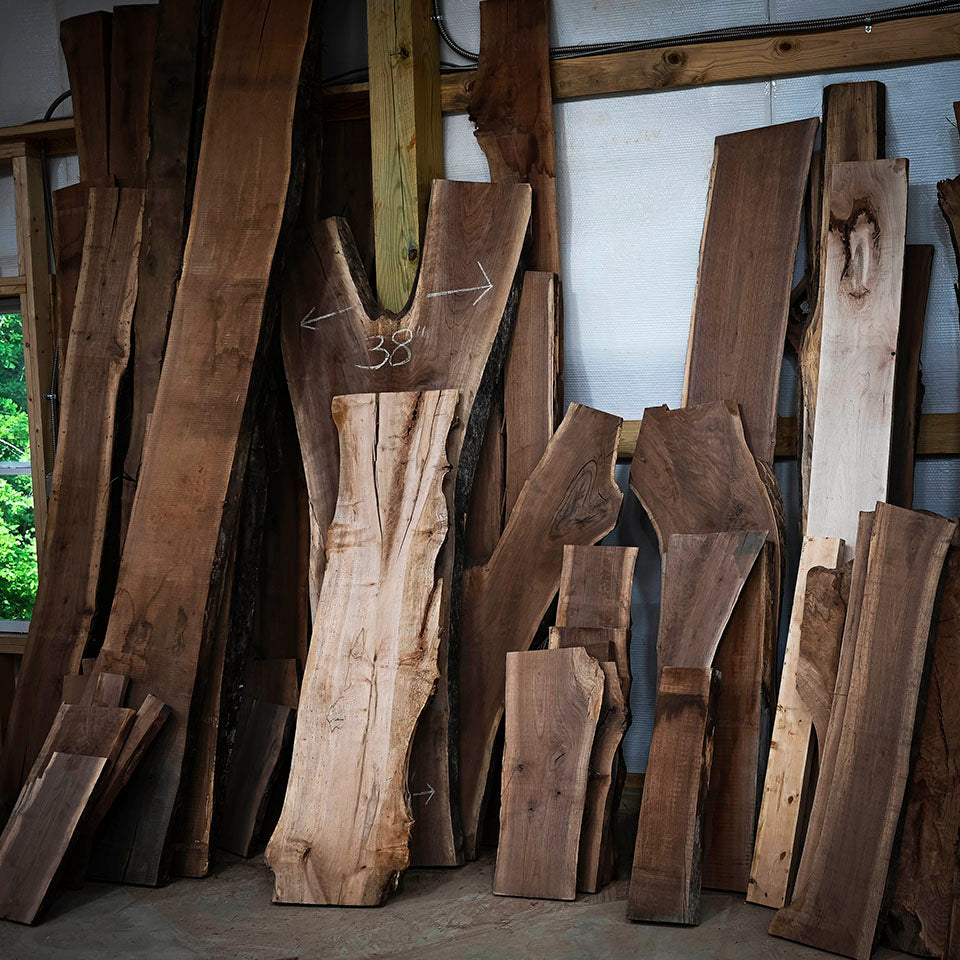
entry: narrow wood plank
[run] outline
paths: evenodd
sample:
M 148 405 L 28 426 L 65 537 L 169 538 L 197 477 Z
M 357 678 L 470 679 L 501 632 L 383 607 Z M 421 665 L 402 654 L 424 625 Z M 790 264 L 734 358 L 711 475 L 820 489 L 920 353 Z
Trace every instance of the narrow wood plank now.
M 669 89 L 855 69 L 884 64 L 910 63 L 955 58 L 960 36 L 960 15 L 952 13 L 895 19 L 890 22 L 873 24 L 869 34 L 860 26 L 824 32 L 773 35 L 596 55 L 552 61 L 551 67 L 553 100 Z M 368 112 L 366 83 L 327 88 L 324 105 L 331 117 L 364 117 Z M 441 77 L 442 110 L 446 113 L 467 110 L 476 76 L 474 71 L 458 71 Z
M 799 657 L 796 670 L 796 689 L 798 697 L 810 719 L 816 742 L 821 745 L 825 742 L 836 681 L 852 571 L 852 560 L 838 568 L 812 567 L 807 574 L 799 636 Z
M 902 285 L 907 195 L 907 160 L 879 160 L 834 164 L 828 188 L 830 225 L 826 238 L 822 305 L 823 326 L 818 390 L 832 400 L 817 419 L 813 443 L 807 531 L 810 536 L 838 536 L 845 541 L 848 559 L 856 544 L 857 512 L 886 497 L 893 412 L 893 392 Z
M 110 73 L 109 174 L 115 178 L 119 186 L 145 187 L 147 159 L 150 141 L 149 121 L 150 85 L 158 20 L 158 4 L 128 4 L 115 6 L 112 15 Z
M 81 820 L 107 765 L 106 758 L 54 752 L 44 772 L 26 786 L 0 838 L 0 917 L 28 924 L 35 922 Z
M 506 653 L 505 679 L 505 735 L 499 844 L 493 890 L 496 895 L 572 900 L 576 897 L 578 853 L 591 754 L 603 697 L 604 673 L 598 663 L 578 648 Z
M 671 534 L 737 530 L 769 530 L 767 542 L 743 589 L 720 644 L 715 665 L 724 678 L 718 697 L 711 786 L 706 809 L 704 884 L 724 889 L 747 890 L 762 770 L 771 724 L 779 608 L 782 546 L 782 525 L 779 500 L 769 482 L 770 475 L 748 449 L 738 410 L 733 404 L 719 402 L 672 411 L 664 407 L 646 410 L 631 469 L 630 484 L 650 517 L 657 534 L 661 552 L 665 552 Z
M 863 598 L 856 621 L 856 635 L 845 629 L 844 647 L 855 644 L 846 696 L 839 680 L 824 753 L 833 757 L 831 774 L 816 793 L 809 837 L 802 856 L 793 901 L 775 914 L 770 933 L 864 960 L 871 954 L 893 841 L 909 772 L 911 741 L 934 601 L 945 556 L 957 527 L 946 519 L 878 503 L 871 534 Z
M 92 704 L 104 706 L 117 707 L 123 706 L 129 687 L 129 678 L 118 674 L 100 672 L 94 677 L 89 678 L 93 686 L 93 690 L 89 700 Z
M 73 102 L 75 136 L 81 182 L 92 182 L 104 183 L 109 175 L 110 95 L 111 13 L 99 11 L 64 19 L 60 24 L 60 41 L 66 62 Z
M 443 176 L 438 40 L 430 0 L 368 0 L 367 25 L 375 235 L 378 299 L 385 309 L 398 312 L 406 305 L 420 267 L 421 247 L 432 180 Z
M 711 668 L 665 666 L 660 674 L 655 708 L 653 736 L 645 779 L 626 912 L 629 920 L 695 924 L 700 922 L 703 845 L 703 816 L 709 786 L 719 673 Z
M 54 332 L 58 379 L 62 384 L 65 366 L 67 347 L 79 280 L 89 198 L 89 186 L 85 183 L 77 183 L 56 191 L 52 193 L 56 277 L 56 308 L 54 318 Z
M 822 104 L 822 149 L 820 153 L 820 201 L 811 225 L 816 237 L 816 259 L 811 259 L 810 292 L 810 313 L 798 352 L 800 388 L 800 462 L 801 502 L 805 527 L 808 507 L 817 398 L 820 371 L 824 292 L 828 251 L 827 240 L 830 227 L 830 186 L 833 167 L 837 162 L 870 161 L 885 157 L 885 133 L 886 87 L 877 80 L 829 85 L 824 88 Z
M 661 597 L 657 644 L 657 667 L 711 667 L 718 647 L 745 582 L 752 570 L 767 535 L 767 530 L 744 532 L 725 532 L 706 534 L 671 534 L 663 560 Z
M 395 889 L 400 875 L 408 864 L 412 820 L 406 773 L 417 721 L 437 681 L 442 589 L 436 574 L 436 561 L 447 533 L 453 491 L 442 482 L 449 468 L 446 449 L 457 407 L 457 391 L 427 391 L 420 393 L 372 394 L 335 398 L 333 407 L 341 438 L 341 479 L 337 510 L 327 538 L 328 567 L 320 597 L 299 706 L 291 771 L 281 817 L 267 848 L 267 861 L 275 875 L 274 902 L 377 905 Z
M 138 705 L 149 692 L 171 706 L 171 717 L 105 821 L 117 845 L 113 879 L 156 884 L 166 871 L 163 852 L 180 783 L 187 728 L 208 599 L 216 594 L 223 558 L 219 535 L 237 498 L 229 496 L 235 456 L 262 323 L 264 301 L 287 199 L 293 149 L 291 133 L 311 10 L 311 0 L 224 0 L 208 95 L 191 221 L 164 362 L 114 601 L 97 668 L 131 676 L 131 704 Z M 245 208 L 243 229 L 238 230 L 235 210 Z M 230 324 L 210 322 L 229 315 Z
M 492 558 L 486 565 L 469 569 L 465 574 L 460 645 L 460 779 L 465 854 L 469 859 L 477 857 L 478 833 L 493 746 L 503 712 L 505 654 L 528 649 L 559 587 L 564 544 L 594 544 L 613 528 L 619 515 L 622 496 L 612 477 L 621 420 L 617 417 L 573 403 L 539 464 L 525 485 Z
M 59 575 L 41 578 L 11 718 L 11 732 L 3 762 L 3 795 L 7 802 L 15 797 L 49 729 L 61 700 L 60 682 L 64 674 L 78 674 L 95 610 L 108 514 L 114 446 L 117 393 L 129 357 L 131 316 L 136 295 L 136 267 L 139 249 L 143 196 L 142 191 L 95 187 L 90 193 L 84 254 L 73 324 L 75 335 L 66 360 L 60 417 L 60 442 L 53 476 L 48 533 L 43 549 Z
M 920 361 L 934 249 L 932 245 L 907 244 L 905 248 L 904 275 L 901 306 L 901 314 L 893 392 L 893 414 L 887 502 L 910 509 L 913 505 L 914 471 L 923 388 Z
M 957 689 L 960 676 L 960 552 L 954 544 L 947 556 L 934 631 L 931 673 L 922 724 L 919 748 L 907 787 L 903 817 L 903 830 L 892 866 L 893 881 L 882 926 L 882 941 L 895 949 L 924 956 L 946 956 L 950 937 L 956 939 L 951 916 L 954 900 L 954 875 L 957 868 L 956 840 L 960 826 L 960 771 L 955 760 L 960 744 L 960 696 Z
M 602 546 L 567 544 L 564 548 L 556 620 L 559 627 L 572 626 L 629 629 L 631 624 L 631 599 L 635 565 L 639 550 L 635 547 Z
M 284 287 L 281 318 L 284 364 L 300 438 L 311 512 L 310 592 L 319 591 L 323 576 L 324 538 L 333 513 L 339 456 L 330 408 L 332 396 L 349 393 L 454 388 L 460 391 L 460 408 L 449 451 L 455 489 L 456 524 L 442 552 L 440 573 L 445 594 L 438 689 L 420 723 L 412 760 L 411 787 L 417 824 L 412 843 L 416 865 L 451 866 L 462 861 L 455 764 L 450 759 L 457 738 L 450 707 L 457 665 L 448 665 L 449 612 L 460 591 L 454 575 L 464 543 L 462 532 L 492 388 L 497 379 L 519 294 L 519 262 L 531 210 L 529 185 L 435 182 L 421 271 L 410 307 L 398 315 L 385 314 L 375 304 L 346 224 L 332 219 L 317 225 L 293 252 Z
M 248 663 L 244 691 L 249 698 L 277 705 L 285 705 L 295 710 L 299 701 L 300 673 L 298 660 L 294 658 L 274 659 L 252 660 Z
M 47 500 L 47 477 L 53 470 L 53 429 L 49 415 L 48 395 L 52 381 L 54 352 L 52 315 L 53 311 L 42 163 L 38 156 L 17 156 L 13 161 L 14 200 L 19 272 L 25 279 L 25 291 L 20 300 L 22 320 L 25 374 L 30 445 L 30 459 L 35 525 L 38 548 L 38 565 L 41 577 L 45 571 L 42 546 L 45 542 L 48 515 Z
M 954 250 L 958 273 L 958 277 L 960 277 L 960 176 L 952 179 L 946 179 L 938 182 L 937 186 L 938 204 L 942 214 L 947 222 Z M 954 286 L 958 301 L 960 305 L 960 278 Z
M 811 721 L 797 690 L 797 676 L 800 659 L 800 636 L 804 611 L 804 598 L 809 570 L 816 566 L 832 567 L 840 562 L 844 544 L 837 538 L 805 537 L 802 546 L 783 662 L 770 751 L 765 776 L 746 898 L 750 902 L 778 908 L 788 901 L 803 845 L 803 827 L 811 800 L 809 758 Z
M 552 626 L 548 632 L 548 646 L 553 647 L 566 647 L 583 646 L 591 655 L 598 659 L 612 659 L 616 664 L 624 700 L 629 705 L 631 682 L 629 658 L 629 631 L 625 629 L 601 627 L 586 627 Z M 608 651 L 606 656 L 600 656 L 604 651 Z
M 0 750 L 2 748 L 7 736 L 9 715 L 15 692 L 15 681 L 18 662 L 15 655 L 8 653 L 0 653 Z
M 214 834 L 218 847 L 243 857 L 249 857 L 260 831 L 270 790 L 278 772 L 280 762 L 294 718 L 294 711 L 289 707 L 246 697 L 243 702 L 227 779 L 223 814 Z
M 197 62 L 201 0 L 163 0 L 160 5 L 149 78 L 140 77 L 138 89 L 149 91 L 149 154 L 142 157 L 133 154 L 134 164 L 146 187 L 142 252 L 138 267 L 138 294 L 132 324 L 135 347 L 132 365 L 129 438 L 124 459 L 120 510 L 121 545 L 125 537 L 140 470 L 147 423 L 154 406 L 175 292 L 180 271 L 187 223 L 187 184 L 193 173 L 190 162 L 190 140 L 198 71 Z M 131 17 L 118 15 L 117 26 L 130 23 Z M 135 148 L 143 145 L 142 134 L 130 142 Z M 116 164 L 116 144 L 110 158 Z
M 815 118 L 717 137 L 701 245 L 700 263 L 689 338 L 683 395 L 684 406 L 727 399 L 739 403 L 748 445 L 758 458 L 772 464 L 776 437 L 776 408 L 795 257 L 812 149 L 818 123 Z

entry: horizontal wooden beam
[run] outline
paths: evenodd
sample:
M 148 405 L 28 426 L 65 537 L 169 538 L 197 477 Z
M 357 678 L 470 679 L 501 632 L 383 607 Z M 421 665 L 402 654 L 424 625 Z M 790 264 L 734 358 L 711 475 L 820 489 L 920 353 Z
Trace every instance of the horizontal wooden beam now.
M 14 633 L 0 632 L 0 654 L 9 654 L 22 655 L 25 650 L 27 635 L 26 633 Z
M 0 160 L 9 159 L 14 155 L 24 154 L 10 154 L 11 144 L 25 141 L 36 145 L 42 141 L 48 156 L 68 155 L 76 153 L 76 138 L 73 118 L 65 118 L 7 127 L 0 127 Z
M 571 58 L 552 61 L 553 100 L 559 100 L 817 73 L 836 70 L 957 58 L 960 54 L 960 14 L 952 13 L 901 19 L 862 27 L 806 34 L 776 35 Z M 359 119 L 368 116 L 367 83 L 325 87 L 322 112 L 325 120 Z M 466 111 L 476 75 L 474 70 L 441 75 L 441 104 L 444 114 Z
M 24 276 L 12 276 L 10 277 L 0 277 L 0 297 L 8 297 L 19 296 L 25 293 L 26 289 L 26 281 Z
M 918 442 L 916 452 L 917 456 L 960 456 L 960 413 L 939 414 L 924 414 L 920 417 Z M 797 455 L 797 417 L 778 418 L 775 456 L 779 459 L 794 459 Z M 631 460 L 640 428 L 641 420 L 624 420 L 618 452 L 618 460 Z

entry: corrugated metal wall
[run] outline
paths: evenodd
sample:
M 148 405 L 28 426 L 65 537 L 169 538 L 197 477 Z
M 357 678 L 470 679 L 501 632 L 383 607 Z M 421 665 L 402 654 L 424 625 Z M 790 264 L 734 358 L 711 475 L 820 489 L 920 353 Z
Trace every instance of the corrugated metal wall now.
M 584 402 L 629 418 L 639 418 L 647 405 L 679 403 L 714 137 L 723 133 L 820 114 L 822 87 L 831 82 L 876 78 L 888 85 L 887 154 L 911 159 L 908 240 L 937 245 L 923 354 L 926 412 L 960 411 L 958 319 L 952 286 L 955 270 L 947 229 L 936 207 L 936 180 L 960 173 L 960 138 L 953 123 L 951 105 L 960 95 L 960 63 L 947 63 L 563 102 L 556 105 L 559 211 L 564 276 L 566 400 Z M 731 25 L 791 20 L 865 11 L 893 4 L 860 0 L 742 0 L 664 4 L 646 0 L 553 0 L 553 44 L 569 44 L 666 36 Z M 67 84 L 57 39 L 60 18 L 110 5 L 87 0 L 0 0 L 0 13 L 6 28 L 0 38 L 0 125 L 35 119 Z M 627 491 L 621 522 L 610 541 L 642 544 L 634 592 L 633 723 L 625 744 L 629 766 L 644 769 L 651 730 L 659 576 L 655 537 L 640 507 Z M 365 5 L 354 3 L 326 3 L 322 73 L 330 78 L 365 65 Z M 917 467 L 916 506 L 954 516 L 960 514 L 960 470 L 956 461 L 923 460 Z M 488 171 L 466 116 L 444 118 L 445 173 L 453 179 L 484 180 Z M 445 20 L 455 39 L 471 50 L 480 44 L 477 0 L 444 0 Z M 776 470 L 784 495 L 790 539 L 790 572 L 784 610 L 789 608 L 797 551 L 798 498 L 794 463 L 778 463 Z M 16 273 L 11 179 L 0 177 L 0 274 Z M 785 361 L 779 412 L 790 415 L 796 407 L 796 371 Z M 77 180 L 75 159 L 54 162 L 54 187 Z M 455 64 L 460 59 L 444 49 L 441 58 Z M 626 491 L 626 467 L 617 470 Z

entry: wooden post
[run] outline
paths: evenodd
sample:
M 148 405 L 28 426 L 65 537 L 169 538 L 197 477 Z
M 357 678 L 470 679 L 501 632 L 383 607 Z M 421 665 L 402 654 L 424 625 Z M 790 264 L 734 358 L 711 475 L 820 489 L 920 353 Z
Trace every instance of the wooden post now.
M 431 181 L 443 175 L 438 43 L 430 0 L 367 0 L 371 138 L 373 175 L 377 293 L 383 308 L 396 312 L 406 305 L 420 262 L 421 245 Z
M 52 301 L 41 160 L 26 143 L 23 153 L 12 158 L 13 169 L 19 274 L 25 279 L 25 289 L 20 298 L 21 303 L 30 443 L 30 452 L 38 562 L 42 572 L 42 552 L 47 514 L 47 490 L 46 477 L 53 464 L 53 434 L 46 396 L 50 391 L 53 362 Z

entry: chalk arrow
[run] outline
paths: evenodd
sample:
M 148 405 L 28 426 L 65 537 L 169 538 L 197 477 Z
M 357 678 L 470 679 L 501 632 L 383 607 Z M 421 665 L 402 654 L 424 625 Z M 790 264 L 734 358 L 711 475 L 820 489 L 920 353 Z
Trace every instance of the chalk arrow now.
M 481 291 L 471 305 L 475 307 L 493 287 L 493 285 L 479 260 L 477 264 L 484 278 L 485 283 L 480 285 L 429 293 L 426 295 L 429 297 L 440 297 L 455 294 L 469 292 Z
M 424 805 L 427 805 L 430 801 L 435 793 L 435 789 L 428 782 L 427 786 L 428 790 L 420 792 L 414 793 L 410 796 L 416 797 L 421 796 L 425 796 L 428 798 L 424 801 Z
M 299 325 L 303 328 L 311 330 L 316 330 L 316 326 L 319 321 L 344 313 L 350 312 L 352 308 L 345 308 L 337 311 L 333 311 L 323 315 L 313 316 L 316 307 L 312 307 L 301 321 Z

